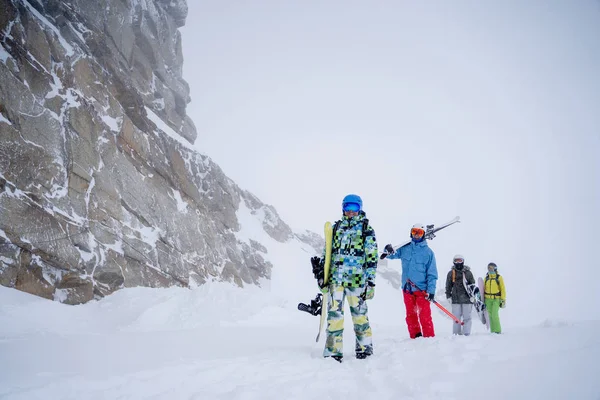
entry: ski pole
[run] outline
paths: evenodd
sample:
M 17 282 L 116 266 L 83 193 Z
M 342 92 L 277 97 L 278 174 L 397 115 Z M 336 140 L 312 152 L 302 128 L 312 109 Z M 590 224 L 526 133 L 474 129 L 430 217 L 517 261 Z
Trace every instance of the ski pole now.
M 464 326 L 464 322 L 460 320 L 444 307 L 440 304 L 434 299 L 433 300 L 429 300 L 433 303 L 456 323 Z M 415 284 L 409 279 L 406 281 L 409 283 L 415 288 L 420 291 L 423 291 Z
M 462 325 L 464 325 L 464 322 L 459 320 L 459 319 L 450 312 L 440 304 L 435 300 L 435 299 L 431 301 L 447 315 L 454 320 L 455 323 Z

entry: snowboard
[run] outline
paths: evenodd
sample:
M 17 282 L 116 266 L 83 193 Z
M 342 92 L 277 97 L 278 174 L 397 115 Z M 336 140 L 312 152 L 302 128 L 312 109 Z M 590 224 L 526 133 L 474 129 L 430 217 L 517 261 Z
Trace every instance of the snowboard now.
M 316 342 L 318 342 L 323 328 L 326 322 L 328 309 L 328 302 L 329 298 L 328 287 L 329 274 L 331 259 L 332 252 L 333 228 L 331 222 L 327 221 L 324 226 L 325 244 L 324 274 L 324 288 L 321 289 L 322 297 L 321 313 L 318 333 L 316 337 Z
M 455 218 L 448 222 L 437 227 L 434 227 L 434 225 L 427 225 L 425 235 L 424 234 L 425 239 L 430 240 L 436 237 L 435 233 L 453 224 L 460 222 L 460 217 L 456 216 Z M 411 243 L 411 238 L 405 242 L 399 245 L 393 246 L 394 250 L 405 246 Z M 389 255 L 384 251 L 379 258 L 382 259 L 386 258 Z
M 479 313 L 483 324 L 486 325 L 487 330 L 489 330 L 490 326 L 489 322 L 489 317 L 487 309 L 485 305 L 484 290 L 484 283 L 483 278 L 479 277 L 477 283 L 478 294 L 481 302 L 482 302 L 481 311 L 480 313 L 478 310 L 478 315 Z
M 487 319 L 485 313 L 485 304 L 481 295 L 480 289 L 477 283 L 470 284 L 467 282 L 465 273 L 463 276 L 463 285 L 472 302 L 475 309 L 482 324 L 486 325 Z

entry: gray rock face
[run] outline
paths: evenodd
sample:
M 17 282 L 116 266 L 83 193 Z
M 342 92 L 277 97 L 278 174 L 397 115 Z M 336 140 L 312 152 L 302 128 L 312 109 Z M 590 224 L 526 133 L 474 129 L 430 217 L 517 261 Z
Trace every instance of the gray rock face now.
M 235 235 L 240 229 L 237 213 L 242 205 L 263 218 L 263 229 L 277 242 L 299 239 L 311 247 L 319 241 L 316 234 L 295 235 L 272 208 L 234 184 L 208 156 L 196 152 L 191 145 L 198 135 L 185 109 L 191 97 L 187 83 L 182 79 L 183 59 L 179 29 L 187 16 L 186 0 L 139 0 L 128 2 L 116 0 L 47 0 L 43 2 L 22 0 L 0 0 L 0 284 L 71 304 L 82 303 L 124 287 L 142 286 L 196 285 L 211 280 L 227 280 L 242 286 L 270 277 L 272 266 L 263 257 L 268 250 L 261 243 L 240 241 Z
M 300 241 L 309 245 L 312 249 L 316 250 L 315 255 L 321 256 L 323 250 L 325 246 L 325 241 L 323 237 L 313 232 L 309 231 L 305 231 L 304 233 L 298 233 L 294 234 Z

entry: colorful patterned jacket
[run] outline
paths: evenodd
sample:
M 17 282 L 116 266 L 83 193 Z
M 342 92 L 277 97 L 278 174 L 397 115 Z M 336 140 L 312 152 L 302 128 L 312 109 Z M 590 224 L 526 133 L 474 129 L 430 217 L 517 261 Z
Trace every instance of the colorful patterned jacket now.
M 374 283 L 376 272 L 378 256 L 378 252 L 375 233 L 372 227 L 366 223 L 366 229 L 363 233 L 363 228 L 366 215 L 362 210 L 357 216 L 350 218 L 345 216 L 334 224 L 334 232 L 332 248 L 332 254 L 329 283 L 346 287 L 364 287 L 367 280 Z

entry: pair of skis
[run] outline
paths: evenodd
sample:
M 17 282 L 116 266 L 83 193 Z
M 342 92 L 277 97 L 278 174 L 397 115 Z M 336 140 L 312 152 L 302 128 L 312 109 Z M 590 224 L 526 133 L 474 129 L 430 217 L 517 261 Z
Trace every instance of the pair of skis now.
M 455 218 L 448 222 L 440 226 L 436 227 L 432 224 L 426 226 L 426 231 L 424 237 L 425 239 L 430 240 L 436 237 L 435 233 L 447 227 L 456 223 L 460 222 L 460 217 L 456 216 Z M 394 246 L 394 251 L 411 243 L 411 238 L 405 242 L 401 244 Z M 384 251 L 379 258 L 382 259 L 386 258 L 389 254 Z

